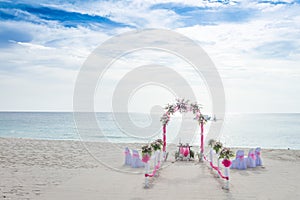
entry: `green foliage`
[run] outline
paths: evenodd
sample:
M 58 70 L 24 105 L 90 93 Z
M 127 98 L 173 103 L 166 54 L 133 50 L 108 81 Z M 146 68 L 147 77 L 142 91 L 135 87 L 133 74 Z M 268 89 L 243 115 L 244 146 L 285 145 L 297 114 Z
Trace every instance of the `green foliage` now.
M 224 159 L 228 159 L 229 161 L 230 158 L 235 156 L 233 151 L 231 150 L 229 149 L 231 148 L 223 148 L 220 153 L 220 154 L 219 158 L 222 159 L 223 158 Z
M 221 149 L 223 146 L 224 145 L 220 142 L 215 142 L 215 144 L 214 144 L 213 148 L 217 154 L 218 153 L 219 153 Z
M 143 155 L 148 154 L 150 157 L 152 155 L 153 149 L 151 145 L 146 145 L 142 146 L 142 155 L 145 156 Z

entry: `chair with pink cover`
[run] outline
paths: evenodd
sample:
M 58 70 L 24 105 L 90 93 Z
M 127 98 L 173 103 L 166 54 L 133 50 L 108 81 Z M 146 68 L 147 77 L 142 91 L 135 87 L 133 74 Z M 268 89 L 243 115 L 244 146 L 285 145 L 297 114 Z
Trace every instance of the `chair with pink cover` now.
M 256 157 L 254 149 L 250 149 L 248 154 L 247 161 L 247 167 L 252 168 L 256 167 Z
M 130 151 L 128 147 L 126 147 L 124 152 L 125 156 L 125 165 L 131 165 L 132 157 Z
M 132 150 L 132 154 L 131 167 L 134 168 L 138 168 L 143 167 L 145 166 L 141 159 L 140 158 L 139 154 L 137 150 Z
M 231 168 L 234 169 L 244 170 L 247 169 L 247 164 L 246 160 L 244 156 L 244 152 L 243 150 L 239 150 L 236 152 L 236 156 L 235 160 L 232 161 L 232 163 Z
M 261 157 L 261 149 L 262 148 L 258 147 L 255 149 L 256 161 L 256 166 L 262 166 L 263 164 Z

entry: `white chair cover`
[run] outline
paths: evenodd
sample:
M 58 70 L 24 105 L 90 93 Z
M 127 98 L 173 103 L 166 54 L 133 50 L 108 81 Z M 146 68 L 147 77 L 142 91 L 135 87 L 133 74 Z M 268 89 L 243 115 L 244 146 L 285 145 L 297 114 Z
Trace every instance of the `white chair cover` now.
M 124 152 L 125 154 L 125 165 L 131 165 L 132 157 L 130 151 L 128 147 L 126 147 Z
M 262 166 L 263 164 L 261 157 L 261 149 L 262 148 L 258 147 L 255 149 L 256 161 L 256 166 Z
M 247 163 L 247 167 L 252 168 L 256 167 L 256 157 L 254 149 L 250 149 L 248 154 Z
M 232 163 L 231 168 L 234 169 L 245 170 L 247 167 L 247 162 L 244 156 L 244 152 L 243 150 L 239 150 L 236 152 L 236 156 L 235 160 L 232 161 Z
M 133 168 L 137 168 L 144 167 L 144 164 L 140 158 L 139 154 L 137 150 L 132 150 L 132 154 L 131 167 Z

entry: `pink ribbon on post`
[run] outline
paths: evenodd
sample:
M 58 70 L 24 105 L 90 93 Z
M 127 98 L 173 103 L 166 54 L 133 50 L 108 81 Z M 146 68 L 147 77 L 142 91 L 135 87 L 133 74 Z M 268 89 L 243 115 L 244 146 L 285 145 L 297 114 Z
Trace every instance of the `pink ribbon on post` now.
M 163 125 L 163 152 L 166 152 L 166 125 Z
M 201 124 L 201 152 L 203 155 L 204 149 L 204 144 L 203 146 L 204 141 L 204 137 L 203 132 L 204 134 L 204 130 L 203 121 Z
M 229 177 L 228 176 L 224 176 L 220 170 L 217 166 L 214 166 L 212 162 L 207 160 L 206 156 L 205 155 L 203 156 L 204 160 L 205 160 L 209 162 L 211 167 L 215 170 L 217 171 L 221 178 L 228 180 L 229 180 Z M 230 163 L 231 165 L 231 160 Z
M 156 173 L 160 167 L 160 161 L 158 161 L 158 163 L 155 167 L 152 173 L 150 174 L 145 174 L 145 177 L 151 177 L 155 176 Z

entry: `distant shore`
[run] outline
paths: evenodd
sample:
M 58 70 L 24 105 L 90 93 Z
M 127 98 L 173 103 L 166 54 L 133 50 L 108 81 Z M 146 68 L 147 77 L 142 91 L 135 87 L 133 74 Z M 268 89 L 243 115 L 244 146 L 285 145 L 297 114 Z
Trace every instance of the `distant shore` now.
M 169 157 L 164 169 L 160 171 L 160 176 L 152 180 L 150 189 L 144 190 L 143 185 L 143 169 L 134 169 L 123 166 L 123 147 L 128 146 L 139 150 L 141 144 L 116 144 L 91 142 L 84 145 L 80 141 L 42 140 L 0 138 L 0 178 L 1 182 L 0 187 L 1 199 L 103 199 L 220 199 L 300 199 L 300 187 L 298 183 L 300 164 L 300 150 L 262 149 L 262 155 L 265 166 L 243 171 L 231 170 L 230 192 L 221 189 L 222 180 L 215 178 L 207 164 L 196 161 L 187 163 L 183 162 L 174 162 L 175 145 L 168 146 Z M 110 168 L 103 166 L 107 164 Z M 122 173 L 116 171 L 128 172 Z

